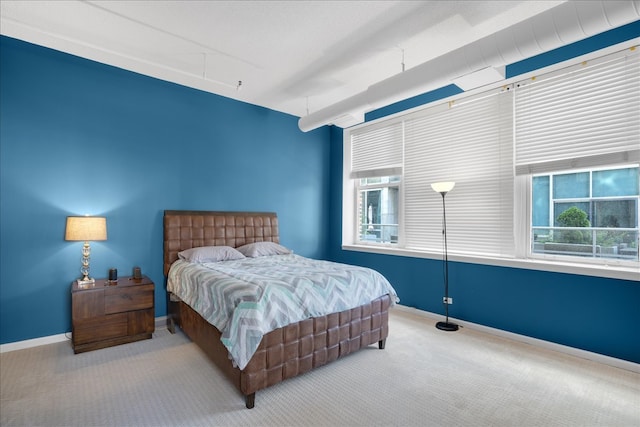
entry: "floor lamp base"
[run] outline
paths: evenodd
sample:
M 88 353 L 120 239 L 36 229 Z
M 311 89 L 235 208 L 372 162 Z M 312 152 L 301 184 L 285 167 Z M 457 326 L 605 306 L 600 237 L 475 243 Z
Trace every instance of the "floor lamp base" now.
M 437 322 L 436 324 L 436 328 L 445 331 L 457 331 L 460 327 L 456 324 L 448 322 Z

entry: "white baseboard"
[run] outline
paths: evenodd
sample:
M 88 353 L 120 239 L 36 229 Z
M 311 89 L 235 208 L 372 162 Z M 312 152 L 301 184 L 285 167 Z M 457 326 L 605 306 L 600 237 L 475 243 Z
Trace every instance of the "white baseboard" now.
M 464 327 L 497 336 L 551 350 L 556 351 L 589 360 L 634 372 L 640 373 L 640 364 L 596 353 L 567 346 L 510 332 L 449 317 L 450 321 Z M 421 310 L 411 307 L 396 304 L 394 308 L 438 321 L 446 320 L 444 316 L 434 313 Z
M 530 337 L 453 318 L 449 319 L 459 325 L 471 329 L 494 335 L 571 355 L 615 367 L 638 373 L 640 373 L 640 364 L 599 354 Z M 66 341 L 71 339 L 71 333 L 55 335 L 10 343 L 0 345 L 0 353 L 12 351 L 44 345 Z M 402 305 L 396 304 L 394 308 L 438 321 L 443 320 L 444 316 L 437 314 Z M 167 316 L 155 317 L 155 325 L 156 329 L 166 328 L 166 322 Z
M 155 318 L 155 329 L 166 329 L 167 325 L 166 323 L 167 319 L 167 316 L 161 316 Z
M 38 338 L 15 342 L 12 343 L 0 344 L 0 353 L 8 352 L 18 350 L 50 344 L 67 341 L 71 339 L 71 332 Z
M 0 344 L 0 353 L 8 352 L 18 350 L 66 341 L 70 341 L 72 335 L 70 331 L 66 333 L 60 334 L 38 338 L 15 342 L 12 343 Z M 161 329 L 166 328 L 166 316 L 155 317 L 155 329 Z

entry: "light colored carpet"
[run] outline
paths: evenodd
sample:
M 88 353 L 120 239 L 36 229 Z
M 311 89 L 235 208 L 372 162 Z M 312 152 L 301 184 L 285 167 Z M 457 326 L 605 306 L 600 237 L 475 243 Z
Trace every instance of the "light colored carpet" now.
M 451 334 L 435 329 L 433 320 L 397 309 L 392 311 L 389 337 L 385 351 L 373 346 L 326 366 L 257 393 L 255 409 L 245 409 L 243 398 L 214 367 L 202 352 L 181 333 L 172 335 L 163 329 L 158 330 L 151 340 L 75 355 L 69 343 L 58 343 L 0 354 L 1 391 L 0 396 L 0 425 L 45 426 L 373 426 L 640 426 L 640 374 L 466 329 Z

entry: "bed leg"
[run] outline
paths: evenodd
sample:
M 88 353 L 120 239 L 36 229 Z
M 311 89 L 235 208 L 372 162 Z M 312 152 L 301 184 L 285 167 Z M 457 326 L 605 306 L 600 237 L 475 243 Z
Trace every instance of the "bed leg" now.
M 378 342 L 379 348 L 380 350 L 385 349 L 386 339 L 387 338 L 383 339 Z
M 167 328 L 171 334 L 175 334 L 175 324 L 174 319 L 170 316 L 168 317 L 167 318 Z
M 167 328 L 171 334 L 175 334 L 176 325 L 180 325 L 180 300 L 171 293 L 167 293 Z
M 255 402 L 255 392 L 248 395 L 245 395 L 246 408 L 250 409 L 254 408 Z

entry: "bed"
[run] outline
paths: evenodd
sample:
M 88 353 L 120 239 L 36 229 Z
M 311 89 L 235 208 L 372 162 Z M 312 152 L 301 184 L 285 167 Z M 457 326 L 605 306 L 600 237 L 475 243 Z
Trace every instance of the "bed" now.
M 164 274 L 167 280 L 168 328 L 174 334 L 176 325 L 195 343 L 201 348 L 244 396 L 247 409 L 255 406 L 255 392 L 309 371 L 376 343 L 383 350 L 389 333 L 388 314 L 397 297 L 389 284 L 389 292 L 368 298 L 360 305 L 286 322 L 278 320 L 280 327 L 266 331 L 258 337 L 242 338 L 234 341 L 256 341 L 255 349 L 247 353 L 243 360 L 229 343 L 232 327 L 218 328 L 211 323 L 211 308 L 202 309 L 202 296 L 196 297 L 184 292 L 186 285 L 177 285 L 181 280 L 186 281 L 188 277 L 202 277 L 204 272 L 185 273 L 192 268 L 213 269 L 215 274 L 226 276 L 235 264 L 244 265 L 258 261 L 263 269 L 266 262 L 274 259 L 283 264 L 272 270 L 281 279 L 285 278 L 283 271 L 290 267 L 286 263 L 308 263 L 312 261 L 294 254 L 283 254 L 277 257 L 250 258 L 213 263 L 185 263 L 184 254 L 196 250 L 200 252 L 206 248 L 229 247 L 243 249 L 250 246 L 269 245 L 282 248 L 279 244 L 278 219 L 276 213 L 242 212 L 182 211 L 168 210 L 164 212 Z M 345 266 L 356 269 L 361 267 Z

